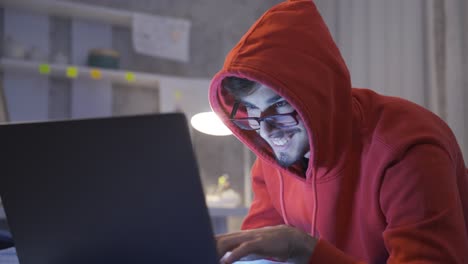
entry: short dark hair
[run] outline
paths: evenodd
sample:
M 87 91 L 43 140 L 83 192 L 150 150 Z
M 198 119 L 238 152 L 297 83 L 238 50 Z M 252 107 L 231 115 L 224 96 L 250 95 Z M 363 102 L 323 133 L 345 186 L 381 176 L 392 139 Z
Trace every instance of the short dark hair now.
M 259 88 L 261 84 L 260 83 L 243 78 L 236 77 L 232 76 L 228 77 L 227 77 L 222 80 L 222 87 L 230 94 L 235 97 L 236 101 L 252 93 Z

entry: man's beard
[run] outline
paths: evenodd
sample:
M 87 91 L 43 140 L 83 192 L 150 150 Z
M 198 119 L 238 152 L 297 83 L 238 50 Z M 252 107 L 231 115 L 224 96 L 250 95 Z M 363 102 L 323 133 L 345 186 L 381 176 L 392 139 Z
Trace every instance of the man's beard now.
M 302 158 L 300 156 L 296 157 L 293 157 L 285 152 L 281 152 L 277 154 L 275 154 L 276 158 L 277 161 L 279 165 L 286 168 L 292 165 Z M 286 134 L 292 134 L 294 137 L 294 134 L 300 133 L 302 131 L 298 128 L 292 128 L 290 129 L 277 131 L 276 133 L 271 135 L 272 137 L 276 137 L 280 138 L 284 136 Z
M 287 154 L 283 152 L 279 153 L 279 156 L 276 157 L 276 159 L 279 165 L 285 168 L 286 168 L 292 165 L 300 159 L 293 159 Z

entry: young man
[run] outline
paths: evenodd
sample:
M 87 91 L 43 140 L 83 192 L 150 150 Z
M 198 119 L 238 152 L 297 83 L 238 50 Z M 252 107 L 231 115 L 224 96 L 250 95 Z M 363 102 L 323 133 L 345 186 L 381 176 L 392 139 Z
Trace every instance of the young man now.
M 460 149 L 452 132 L 441 119 L 421 107 L 402 99 L 379 95 L 370 90 L 351 88 L 350 76 L 345 64 L 314 4 L 309 0 L 286 1 L 267 11 L 252 27 L 228 55 L 223 68 L 212 80 L 209 97 L 212 108 L 240 140 L 249 147 L 258 157 L 252 169 L 252 182 L 254 200 L 240 232 L 217 236 L 218 254 L 232 253 L 222 261 L 229 263 L 254 253 L 263 257 L 307 263 L 468 263 L 468 175 Z

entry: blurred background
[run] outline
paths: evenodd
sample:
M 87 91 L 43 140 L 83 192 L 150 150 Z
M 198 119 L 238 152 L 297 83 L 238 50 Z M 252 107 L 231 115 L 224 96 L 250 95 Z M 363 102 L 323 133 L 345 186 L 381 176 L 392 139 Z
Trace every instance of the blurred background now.
M 264 0 L 260 1 L 238 0 L 131 0 L 0 0 L 0 31 L 1 47 L 0 70 L 0 118 L 2 122 L 80 118 L 127 115 L 147 113 L 184 112 L 188 119 L 200 112 L 211 111 L 206 96 L 210 79 L 222 66 L 225 56 L 254 22 L 269 8 L 282 1 Z M 468 99 L 468 17 L 468 4 L 466 0 L 315 0 L 350 69 L 354 86 L 370 88 L 380 93 L 406 98 L 433 111 L 446 121 L 454 131 L 467 160 L 468 154 L 468 121 L 465 117 L 468 107 L 465 103 Z M 211 136 L 192 129 L 191 134 L 206 194 L 219 194 L 219 190 L 228 191 L 225 196 L 207 196 L 216 233 L 237 230 L 251 200 L 249 172 L 254 156 L 233 136 Z

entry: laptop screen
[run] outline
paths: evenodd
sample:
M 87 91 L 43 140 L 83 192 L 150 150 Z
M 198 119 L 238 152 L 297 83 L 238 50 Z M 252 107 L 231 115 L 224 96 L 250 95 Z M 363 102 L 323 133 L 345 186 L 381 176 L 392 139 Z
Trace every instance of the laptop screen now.
M 183 114 L 160 114 L 122 117 L 0 125 L 1 164 L 0 191 L 20 262 L 24 264 L 123 263 L 217 263 L 216 250 L 197 165 L 193 152 L 187 122 Z

